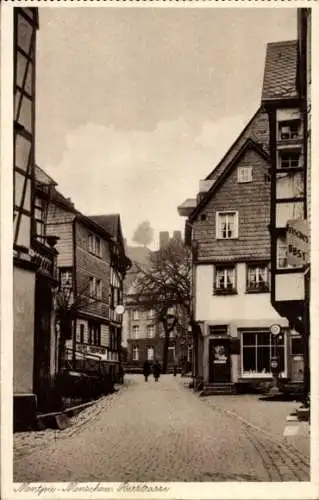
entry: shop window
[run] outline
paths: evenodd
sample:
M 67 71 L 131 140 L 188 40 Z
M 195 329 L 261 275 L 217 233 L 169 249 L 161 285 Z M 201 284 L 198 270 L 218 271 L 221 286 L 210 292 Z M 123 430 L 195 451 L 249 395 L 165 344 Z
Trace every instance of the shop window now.
M 269 331 L 257 331 L 255 332 L 241 332 L 242 362 L 242 376 L 247 377 L 253 377 L 272 376 L 271 367 L 271 359 L 274 355 L 278 357 L 279 367 L 279 371 L 283 376 L 285 372 L 285 360 L 286 352 L 284 334 L 282 334 L 278 337 L 274 337 Z

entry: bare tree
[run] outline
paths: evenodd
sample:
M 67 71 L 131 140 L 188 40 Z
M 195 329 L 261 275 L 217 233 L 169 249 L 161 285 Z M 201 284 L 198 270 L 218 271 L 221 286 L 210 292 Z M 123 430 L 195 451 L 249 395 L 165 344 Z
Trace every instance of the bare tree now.
M 157 321 L 163 325 L 165 336 L 163 363 L 163 370 L 166 374 L 168 361 L 168 352 L 170 333 L 175 328 L 181 332 L 187 332 L 187 327 L 191 317 L 191 257 L 190 250 L 184 246 L 182 241 L 172 239 L 166 247 L 150 254 L 150 263 L 148 267 L 143 267 L 139 266 L 139 276 L 135 283 L 135 294 L 137 304 L 144 309 L 154 309 Z
M 137 227 L 133 235 L 133 241 L 141 244 L 145 247 L 151 243 L 152 243 L 154 235 L 154 231 L 152 227 L 151 226 L 149 221 L 142 221 Z

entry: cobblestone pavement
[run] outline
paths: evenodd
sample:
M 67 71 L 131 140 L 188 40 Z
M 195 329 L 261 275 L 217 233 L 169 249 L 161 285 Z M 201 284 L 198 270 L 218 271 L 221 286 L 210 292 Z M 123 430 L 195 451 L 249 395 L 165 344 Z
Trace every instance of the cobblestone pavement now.
M 116 394 L 102 399 L 93 407 L 82 412 L 73 426 L 64 431 L 43 431 L 41 439 L 30 435 L 23 439 L 15 436 L 14 449 L 14 482 L 44 481 L 57 482 L 71 481 L 78 482 L 101 481 L 109 482 L 140 481 L 292 481 L 309 480 L 309 468 L 306 460 L 297 450 L 281 446 L 256 429 L 247 428 L 244 422 L 208 404 L 183 386 L 180 378 L 167 375 L 161 377 L 158 384 L 152 379 L 146 384 L 141 375 L 128 375 L 126 387 Z
M 235 415 L 254 426 L 259 428 L 266 433 L 270 435 L 275 440 L 285 446 L 296 447 L 306 460 L 310 461 L 310 427 L 308 422 L 299 422 L 296 426 L 297 433 L 292 435 L 286 436 L 284 434 L 286 427 L 291 424 L 287 421 L 287 416 L 300 407 L 300 403 L 293 401 L 266 400 L 260 395 L 249 394 L 245 395 L 235 395 L 231 396 L 223 395 L 204 397 L 204 401 L 216 409 L 222 409 L 230 415 Z

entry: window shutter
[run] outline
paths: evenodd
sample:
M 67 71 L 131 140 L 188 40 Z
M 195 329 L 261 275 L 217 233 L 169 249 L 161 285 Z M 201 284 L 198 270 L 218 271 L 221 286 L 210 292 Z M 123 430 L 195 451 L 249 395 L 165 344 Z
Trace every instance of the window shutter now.
M 239 219 L 238 212 L 235 212 L 234 219 L 234 238 L 238 238 L 239 236 Z

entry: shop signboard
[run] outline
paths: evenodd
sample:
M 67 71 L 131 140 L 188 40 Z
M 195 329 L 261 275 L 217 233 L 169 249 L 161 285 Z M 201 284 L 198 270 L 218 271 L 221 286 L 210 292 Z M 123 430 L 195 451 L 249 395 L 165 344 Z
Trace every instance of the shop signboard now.
M 291 220 L 287 222 L 287 262 L 289 266 L 296 267 L 303 267 L 309 263 L 309 230 L 308 225 L 306 220 L 301 219 L 299 220 Z

